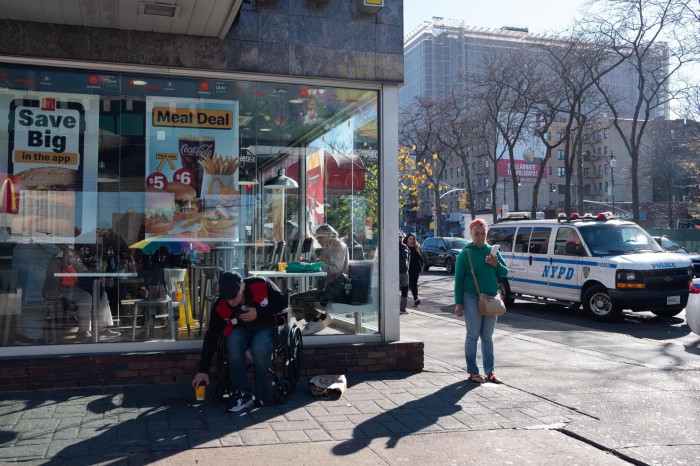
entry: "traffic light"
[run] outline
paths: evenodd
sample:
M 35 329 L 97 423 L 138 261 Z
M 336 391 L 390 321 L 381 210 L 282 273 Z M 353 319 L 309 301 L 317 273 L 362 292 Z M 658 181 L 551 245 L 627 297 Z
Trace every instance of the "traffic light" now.
M 460 194 L 460 198 L 459 205 L 460 209 L 463 210 L 467 209 L 468 200 L 468 196 L 466 192 L 467 191 L 465 191 Z

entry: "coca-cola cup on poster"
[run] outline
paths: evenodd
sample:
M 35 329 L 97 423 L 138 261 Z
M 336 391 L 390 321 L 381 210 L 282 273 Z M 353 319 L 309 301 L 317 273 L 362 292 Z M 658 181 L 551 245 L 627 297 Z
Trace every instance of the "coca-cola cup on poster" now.
M 199 160 L 203 157 L 213 157 L 215 153 L 215 140 L 214 136 L 197 135 L 180 135 L 178 143 L 182 167 L 190 171 L 192 178 L 192 187 L 196 190 L 197 198 L 201 198 L 201 177 Z

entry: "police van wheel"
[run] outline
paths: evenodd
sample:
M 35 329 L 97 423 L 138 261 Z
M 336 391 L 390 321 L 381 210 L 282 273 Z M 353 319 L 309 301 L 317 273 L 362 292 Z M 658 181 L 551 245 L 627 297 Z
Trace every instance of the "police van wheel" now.
M 605 288 L 601 286 L 594 286 L 586 291 L 583 297 L 582 304 L 586 312 L 593 320 L 604 321 L 610 321 L 621 320 L 623 310 L 613 304 Z
M 506 306 L 510 306 L 514 304 L 514 299 L 511 294 L 507 281 L 499 279 L 498 284 L 498 291 L 501 298 Z

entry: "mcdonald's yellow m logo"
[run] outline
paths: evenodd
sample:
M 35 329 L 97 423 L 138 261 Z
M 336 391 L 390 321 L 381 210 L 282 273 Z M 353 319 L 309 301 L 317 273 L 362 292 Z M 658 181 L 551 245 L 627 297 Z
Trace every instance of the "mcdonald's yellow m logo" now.
M 18 190 L 10 176 L 11 175 L 7 175 L 0 189 L 0 212 L 14 213 L 18 213 Z M 8 196 L 8 191 L 9 193 L 9 199 Z

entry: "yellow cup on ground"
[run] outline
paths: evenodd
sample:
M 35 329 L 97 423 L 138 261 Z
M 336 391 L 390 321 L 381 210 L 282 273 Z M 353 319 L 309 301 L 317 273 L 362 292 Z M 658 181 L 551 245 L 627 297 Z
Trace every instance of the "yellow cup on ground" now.
M 287 263 L 285 262 L 278 262 L 278 271 L 285 271 L 287 267 Z
M 205 400 L 206 388 L 206 384 L 201 384 L 195 387 L 196 401 L 201 401 Z

